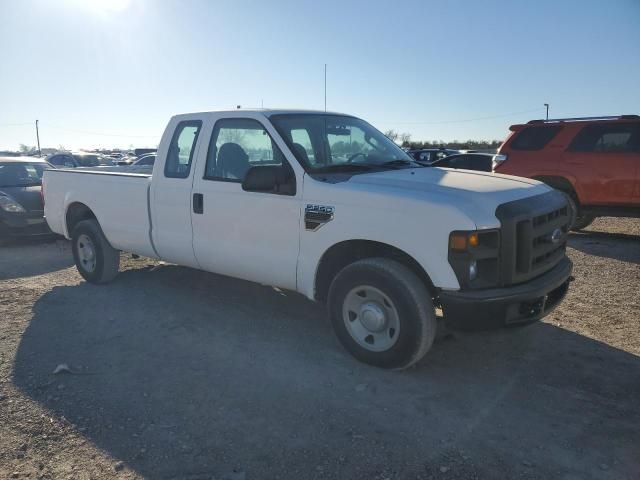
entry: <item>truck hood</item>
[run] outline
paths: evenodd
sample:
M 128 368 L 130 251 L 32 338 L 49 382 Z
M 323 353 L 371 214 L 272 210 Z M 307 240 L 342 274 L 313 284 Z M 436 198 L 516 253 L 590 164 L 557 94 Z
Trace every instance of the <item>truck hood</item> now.
M 495 215 L 496 208 L 501 204 L 548 192 L 550 188 L 538 181 L 519 177 L 475 171 L 425 167 L 421 168 L 393 170 L 352 176 L 347 183 L 353 187 L 368 190 L 383 190 L 390 194 L 422 198 L 427 201 L 434 201 L 456 206 L 467 214 L 476 224 L 478 228 L 492 228 L 499 224 Z
M 441 168 L 436 167 L 424 168 L 392 170 L 369 174 L 353 176 L 350 181 L 359 184 L 390 186 L 404 189 L 419 190 L 429 190 L 454 189 L 466 193 L 496 193 L 520 191 L 543 185 L 541 182 L 525 178 L 477 171 Z

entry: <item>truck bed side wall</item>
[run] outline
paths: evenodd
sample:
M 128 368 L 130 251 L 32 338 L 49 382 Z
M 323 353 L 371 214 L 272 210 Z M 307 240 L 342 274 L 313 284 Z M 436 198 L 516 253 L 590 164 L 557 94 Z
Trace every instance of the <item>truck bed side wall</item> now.
M 45 214 L 52 230 L 69 238 L 73 232 L 67 231 L 66 220 L 66 213 L 72 204 L 79 203 L 86 205 L 94 214 L 108 240 L 114 248 L 151 257 L 156 257 L 149 235 L 150 227 L 148 204 L 149 177 L 140 175 L 127 175 L 59 170 L 45 172 Z

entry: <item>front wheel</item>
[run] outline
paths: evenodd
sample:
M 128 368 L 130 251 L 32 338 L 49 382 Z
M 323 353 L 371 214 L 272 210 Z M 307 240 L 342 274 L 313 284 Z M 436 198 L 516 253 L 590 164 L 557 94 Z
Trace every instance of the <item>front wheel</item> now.
M 343 269 L 332 282 L 329 293 L 329 311 L 334 330 L 342 345 L 358 360 L 378 367 L 400 369 L 406 368 L 418 362 L 432 346 L 437 330 L 436 316 L 430 293 L 421 280 L 409 269 L 396 261 L 384 258 L 369 258 L 352 263 Z
M 92 219 L 79 222 L 74 229 L 72 235 L 72 250 L 77 269 L 83 278 L 91 283 L 98 284 L 108 283 L 116 277 L 119 268 L 120 252 L 112 247 L 104 235 L 97 221 Z

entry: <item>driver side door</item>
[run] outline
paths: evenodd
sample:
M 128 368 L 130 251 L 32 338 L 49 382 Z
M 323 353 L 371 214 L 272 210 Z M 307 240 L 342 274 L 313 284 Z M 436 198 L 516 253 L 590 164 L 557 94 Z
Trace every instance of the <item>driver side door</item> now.
M 192 202 L 193 247 L 199 266 L 208 271 L 256 282 L 296 290 L 296 274 L 299 246 L 301 203 L 301 181 L 287 193 L 244 191 L 242 183 L 250 168 L 258 166 L 280 166 L 292 175 L 295 183 L 295 174 L 264 124 L 253 118 L 223 118 L 216 121 L 208 143 L 208 149 L 200 153 L 198 174 L 194 180 Z

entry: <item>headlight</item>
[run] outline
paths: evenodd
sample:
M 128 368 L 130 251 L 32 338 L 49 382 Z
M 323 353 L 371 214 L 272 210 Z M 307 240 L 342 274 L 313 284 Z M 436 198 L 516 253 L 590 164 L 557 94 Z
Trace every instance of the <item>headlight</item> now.
M 471 260 L 469 264 L 469 279 L 470 281 L 474 281 L 477 277 L 478 272 L 478 268 L 477 261 L 475 260 Z
M 7 212 L 16 213 L 22 213 L 26 211 L 21 205 L 11 198 L 5 195 L 0 195 L 0 208 Z
M 500 234 L 498 229 L 470 231 L 455 231 L 450 234 L 449 241 L 449 252 L 448 259 L 460 284 L 461 288 L 488 288 L 497 286 L 499 282 L 499 268 Z

